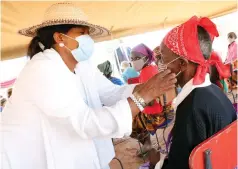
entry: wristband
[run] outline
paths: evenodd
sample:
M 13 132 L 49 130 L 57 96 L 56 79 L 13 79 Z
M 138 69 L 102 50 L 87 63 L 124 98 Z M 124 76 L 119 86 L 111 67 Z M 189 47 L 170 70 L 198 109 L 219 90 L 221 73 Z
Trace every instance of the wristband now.
M 147 105 L 142 97 L 136 93 L 135 92 L 134 96 L 136 99 L 140 104 L 144 109 Z
M 144 110 L 144 108 L 133 94 L 130 98 L 131 98 L 138 108 L 139 108 L 140 112 L 143 112 Z

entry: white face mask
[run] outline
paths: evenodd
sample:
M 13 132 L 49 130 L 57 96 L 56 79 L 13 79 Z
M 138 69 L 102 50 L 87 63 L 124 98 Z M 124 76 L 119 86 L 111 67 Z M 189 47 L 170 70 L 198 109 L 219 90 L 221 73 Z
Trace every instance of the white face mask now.
M 138 60 L 132 61 L 131 60 L 132 66 L 135 70 L 139 72 L 139 70 L 140 72 L 148 60 L 145 62 L 144 59 L 145 57 L 142 58 Z
M 79 45 L 78 48 L 75 49 L 71 51 L 68 47 L 64 46 L 69 50 L 70 50 L 72 54 L 74 57 L 78 62 L 87 60 L 92 56 L 94 49 L 94 42 L 92 38 L 88 35 L 82 35 L 75 38 L 75 39 L 67 35 L 63 34 L 65 36 L 78 42 Z
M 168 65 L 174 62 L 180 58 L 182 57 L 177 57 L 179 58 L 176 58 L 168 63 L 167 64 L 161 63 L 163 62 L 158 62 L 158 66 L 159 72 L 162 72 L 166 70 L 167 68 L 168 70 Z M 180 70 L 176 75 L 176 77 L 183 71 Z

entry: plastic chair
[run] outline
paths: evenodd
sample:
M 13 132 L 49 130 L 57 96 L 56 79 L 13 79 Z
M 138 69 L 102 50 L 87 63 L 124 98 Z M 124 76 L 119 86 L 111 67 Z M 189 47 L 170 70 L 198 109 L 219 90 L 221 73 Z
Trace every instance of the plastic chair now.
M 237 120 L 210 138 L 206 140 L 193 149 L 192 153 L 190 154 L 189 163 L 190 169 L 234 169 L 238 166 L 237 157 Z

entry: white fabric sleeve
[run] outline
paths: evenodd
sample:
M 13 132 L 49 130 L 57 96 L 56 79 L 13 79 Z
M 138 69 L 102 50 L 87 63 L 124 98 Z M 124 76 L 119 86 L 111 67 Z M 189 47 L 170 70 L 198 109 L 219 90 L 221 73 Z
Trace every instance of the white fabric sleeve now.
M 44 61 L 44 65 L 39 66 L 34 73 L 34 89 L 28 91 L 32 93 L 32 98 L 39 109 L 44 113 L 52 118 L 57 118 L 61 121 L 63 120 L 62 124 L 71 125 L 74 129 L 82 138 L 87 139 L 95 138 L 99 137 L 103 138 L 122 137 L 126 133 L 130 133 L 132 129 L 132 116 L 129 104 L 126 99 L 119 101 L 110 107 L 105 107 L 95 110 L 88 107 L 81 96 L 77 86 L 76 79 L 75 75 L 69 71 L 58 69 L 52 69 L 52 65 L 47 65 Z
M 136 85 L 129 85 L 119 86 L 114 84 L 104 76 L 101 72 L 97 71 L 96 72 L 95 78 L 97 79 L 98 83 L 98 91 L 100 98 L 101 101 L 104 105 L 109 106 L 113 105 L 114 104 L 120 100 L 123 99 L 125 99 L 131 96 L 134 89 Z

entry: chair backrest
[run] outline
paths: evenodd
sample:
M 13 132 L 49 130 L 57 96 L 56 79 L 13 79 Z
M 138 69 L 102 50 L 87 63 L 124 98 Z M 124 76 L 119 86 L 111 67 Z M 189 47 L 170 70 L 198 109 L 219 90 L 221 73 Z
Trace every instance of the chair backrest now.
M 231 124 L 210 138 L 206 140 L 193 149 L 192 153 L 190 154 L 189 163 L 190 169 L 234 169 L 238 166 L 237 157 L 237 120 Z
M 132 78 L 128 79 L 128 84 L 136 84 L 140 82 L 139 79 L 139 77 L 134 77 L 136 78 Z

